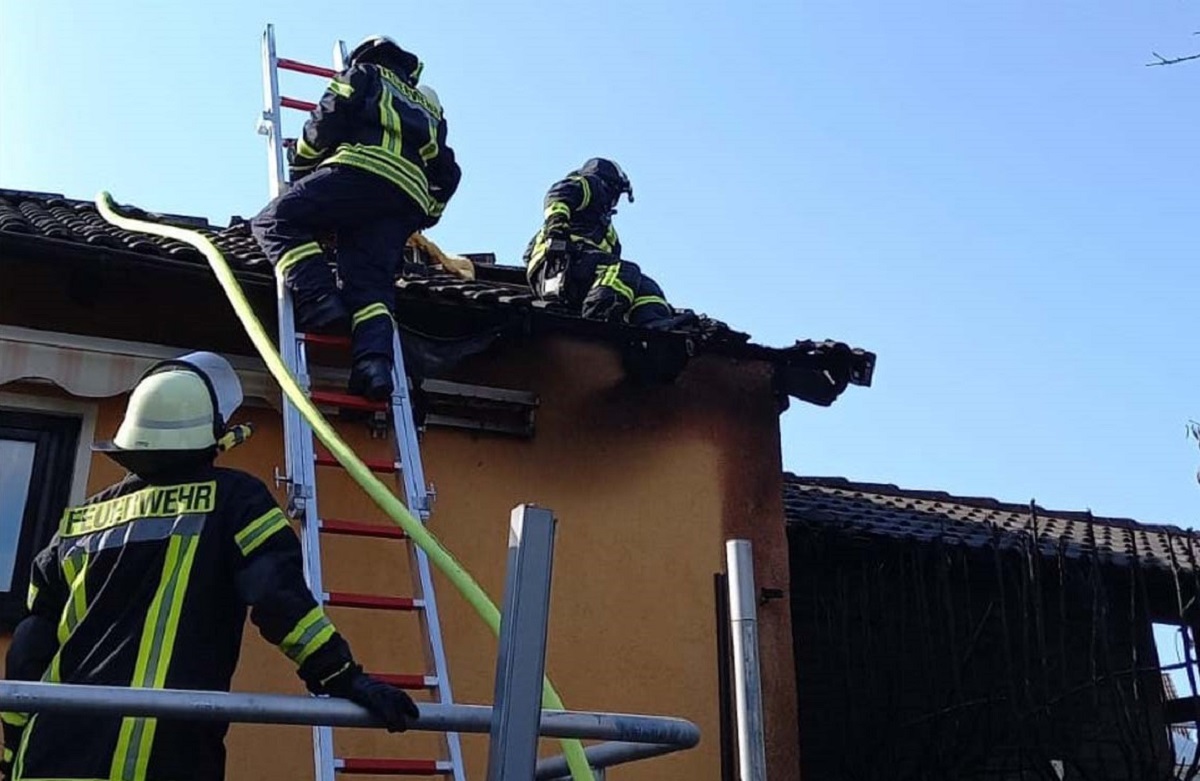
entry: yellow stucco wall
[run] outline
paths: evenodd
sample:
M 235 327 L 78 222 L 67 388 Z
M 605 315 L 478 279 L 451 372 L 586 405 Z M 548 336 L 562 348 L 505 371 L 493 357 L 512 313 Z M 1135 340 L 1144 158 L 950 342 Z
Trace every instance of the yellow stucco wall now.
M 675 385 L 646 389 L 626 386 L 614 350 L 598 345 L 549 338 L 533 348 L 476 358 L 461 369 L 457 380 L 535 391 L 541 396 L 536 436 L 528 441 L 441 429 L 429 430 L 423 442 L 426 473 L 439 492 L 431 528 L 498 602 L 502 594 L 509 513 L 518 502 L 534 502 L 554 509 L 559 519 L 547 668 L 570 708 L 680 715 L 698 723 L 703 743 L 693 751 L 613 770 L 610 777 L 633 780 L 719 779 L 717 678 L 712 575 L 723 568 L 723 541 L 729 533 L 754 538 L 760 586 L 788 587 L 781 504 L 778 427 L 765 366 L 712 358 L 696 359 Z M 798 778 L 790 626 L 786 606 L 775 602 L 760 613 L 771 778 Z M 488 702 L 492 696 L 496 641 L 445 580 L 438 578 L 438 594 L 457 701 Z M 234 725 L 229 736 L 229 781 L 311 777 L 310 733 L 301 728 Z M 407 558 L 402 543 L 333 537 L 326 542 L 326 589 L 409 594 Z M 392 672 L 424 671 L 415 617 L 335 608 L 330 613 L 368 669 Z M 248 628 L 235 689 L 301 692 L 289 662 Z M 242 417 L 258 424 L 255 438 L 221 460 L 223 464 L 248 470 L 267 480 L 282 458 L 279 417 L 262 407 L 245 409 Z M 365 756 L 433 756 L 438 743 L 422 735 L 389 736 L 377 731 L 338 731 L 339 750 Z M 368 520 L 382 517 L 340 474 L 320 469 L 324 516 Z M 464 737 L 470 778 L 481 778 L 486 765 L 486 736 Z M 350 427 L 345 434 L 362 455 L 387 456 L 390 446 Z M 124 399 L 102 401 L 96 433 L 108 436 L 119 422 Z M 114 465 L 97 458 L 88 483 L 97 490 L 120 476 Z

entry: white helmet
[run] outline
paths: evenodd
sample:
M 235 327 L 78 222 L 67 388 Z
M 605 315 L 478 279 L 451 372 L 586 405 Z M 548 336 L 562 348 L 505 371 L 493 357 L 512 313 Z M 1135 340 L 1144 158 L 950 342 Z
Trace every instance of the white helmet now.
M 114 456 L 121 453 L 184 452 L 206 451 L 216 446 L 231 417 L 243 400 L 241 383 L 229 362 L 221 356 L 208 352 L 196 352 L 156 364 L 144 375 L 132 392 L 124 418 L 113 441 L 95 445 L 94 449 Z

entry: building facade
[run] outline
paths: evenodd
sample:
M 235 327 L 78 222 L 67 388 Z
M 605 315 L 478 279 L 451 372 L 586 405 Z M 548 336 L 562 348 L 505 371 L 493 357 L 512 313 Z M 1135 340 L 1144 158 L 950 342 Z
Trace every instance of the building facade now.
M 789 590 L 778 416 L 792 398 L 827 406 L 850 384 L 869 385 L 875 356 L 837 343 L 800 342 L 786 350 L 762 347 L 717 321 L 699 317 L 675 332 L 647 333 L 538 308 L 524 286 L 522 270 L 480 263 L 474 282 L 439 274 L 414 259 L 397 285 L 397 315 L 424 381 L 429 413 L 421 451 L 437 496 L 430 528 L 498 602 L 502 592 L 509 511 L 523 501 L 553 508 L 559 519 L 546 670 L 571 708 L 678 715 L 696 721 L 704 736 L 698 749 L 622 769 L 628 779 L 720 778 L 722 742 L 719 623 L 712 576 L 723 569 L 723 542 L 735 537 L 753 541 L 759 586 Z M 86 450 L 92 439 L 110 437 L 120 422 L 127 393 L 151 362 L 195 349 L 215 350 L 232 358 L 249 396 L 238 420 L 254 423 L 255 435 L 220 461 L 251 472 L 272 486 L 284 463 L 278 395 L 199 255 L 183 244 L 122 232 L 103 222 L 89 204 L 40 193 L 0 192 L 0 457 L 6 457 L 0 501 L 0 542 L 15 541 L 0 570 L 9 579 L 0 599 L 6 633 L 19 617 L 29 558 L 51 535 L 63 508 L 121 478 L 116 465 Z M 769 761 L 772 779 L 799 777 L 792 617 L 785 603 L 771 602 L 759 614 Z M 496 640 L 440 576 L 437 591 L 456 701 L 487 702 L 492 697 Z M 403 596 L 410 581 L 402 543 L 333 538 L 323 547 L 326 588 Z M 235 725 L 229 734 L 229 779 L 306 778 L 311 772 L 310 732 L 301 728 Z M 331 607 L 330 614 L 368 669 L 380 672 L 423 672 L 416 618 Z M 216 235 L 262 320 L 273 328 L 275 301 L 272 277 L 249 236 L 185 218 L 159 217 Z M 236 690 L 301 692 L 288 660 L 248 630 Z M 380 731 L 339 731 L 338 753 L 359 756 L 436 756 L 437 742 L 426 735 L 388 736 Z M 322 516 L 384 523 L 381 514 L 344 474 L 321 472 Z M 390 457 L 391 444 L 357 421 L 339 426 L 343 435 L 363 457 Z M 315 383 L 338 387 L 347 369 L 341 355 L 316 356 Z M 485 766 L 486 736 L 464 738 L 470 774 L 478 778 Z

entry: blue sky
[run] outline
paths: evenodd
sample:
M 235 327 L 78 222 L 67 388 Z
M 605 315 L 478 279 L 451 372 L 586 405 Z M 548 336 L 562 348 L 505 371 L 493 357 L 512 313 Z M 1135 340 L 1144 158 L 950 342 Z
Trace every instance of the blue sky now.
M 593 154 L 617 158 L 633 178 L 638 199 L 616 217 L 628 257 L 640 261 L 677 303 L 718 317 L 772 345 L 808 337 L 838 339 L 879 353 L 875 387 L 851 389 L 829 410 L 796 403 L 783 417 L 784 462 L 793 471 L 933 489 L 1191 525 L 1200 494 L 1194 475 L 1200 455 L 1183 435 L 1188 416 L 1200 417 L 1193 308 L 1200 278 L 1195 269 L 1200 65 L 1146 69 L 1151 51 L 1187 53 L 1200 12 L 1179 0 L 971 3 L 808 0 L 801 2 L 412 3 L 408 2 L 77 2 L 0 0 L 0 186 L 90 198 L 99 188 L 151 209 L 226 219 L 254 214 L 266 200 L 265 152 L 253 129 L 261 104 L 259 37 L 265 22 L 275 22 L 283 56 L 326 61 L 333 41 L 386 31 L 424 57 L 426 80 L 440 92 L 464 174 L 463 186 L 432 238 L 455 251 L 492 251 L 512 263 L 537 225 L 545 186 Z M 299 77 L 285 81 L 285 92 L 312 99 L 321 82 Z

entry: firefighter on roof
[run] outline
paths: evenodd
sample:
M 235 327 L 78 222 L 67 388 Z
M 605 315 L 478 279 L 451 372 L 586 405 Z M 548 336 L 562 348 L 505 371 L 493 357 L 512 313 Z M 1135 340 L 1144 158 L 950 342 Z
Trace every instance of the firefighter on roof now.
M 362 42 L 350 54 L 346 70 L 334 77 L 288 155 L 294 185 L 253 219 L 250 228 L 265 254 L 293 294 L 300 331 L 317 330 L 348 322 L 352 330 L 353 356 L 350 392 L 379 400 L 392 394 L 394 281 L 404 246 L 411 233 L 434 226 L 459 185 L 461 173 L 447 139 L 447 126 L 435 91 L 417 83 L 422 66 L 418 58 L 384 36 L 374 36 Z M 333 233 L 336 237 L 338 271 L 342 284 L 340 292 L 317 237 Z
M 551 187 L 544 200 L 544 224 L 530 242 L 524 256 L 530 286 L 541 299 L 564 304 L 588 318 L 606 320 L 622 320 L 634 325 L 651 326 L 668 320 L 673 313 L 660 287 L 635 264 L 621 259 L 621 245 L 612 221 L 620 195 L 626 194 L 630 202 L 634 200 L 630 180 L 614 161 L 594 157 Z
M 311 692 L 348 698 L 367 708 L 392 731 L 404 730 L 419 712 L 405 692 L 366 676 L 304 582 L 299 541 L 264 483 L 246 473 L 214 466 L 215 454 L 243 431 L 225 424 L 243 399 L 240 384 L 228 362 L 213 353 L 196 353 L 155 365 L 134 389 L 114 441 L 95 445 L 131 473 L 80 507 L 67 509 L 51 544 L 34 559 L 28 598 L 29 615 L 16 628 L 7 659 L 8 679 L 148 688 L 228 690 L 238 658 L 247 609 L 259 632 L 290 659 Z M 3 774 L 10 780 L 220 781 L 224 776 L 226 723 L 62 713 L 3 713 Z

